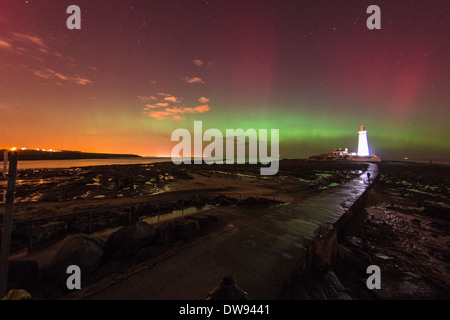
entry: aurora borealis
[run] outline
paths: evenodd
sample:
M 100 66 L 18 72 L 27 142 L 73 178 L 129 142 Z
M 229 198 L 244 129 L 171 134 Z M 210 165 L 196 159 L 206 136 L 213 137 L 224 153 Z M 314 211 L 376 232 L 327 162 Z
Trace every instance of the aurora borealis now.
M 449 159 L 450 153 L 450 37 L 450 4 L 447 0 L 389 1 L 310 1 L 298 0 L 268 1 L 182 1 L 18 0 L 0 0 L 0 116 L 2 129 L 0 147 L 20 147 L 77 150 L 90 152 L 131 153 L 143 155 L 169 155 L 174 144 L 170 140 L 171 132 L 178 128 L 192 129 L 194 120 L 202 120 L 204 128 L 280 129 L 280 154 L 285 157 L 306 157 L 344 146 L 356 152 L 358 127 L 362 124 L 366 126 L 371 151 L 383 158 Z M 381 9 L 381 30 L 368 30 L 366 7 L 376 3 Z M 81 30 L 68 30 L 66 8 L 73 3 L 81 8 Z

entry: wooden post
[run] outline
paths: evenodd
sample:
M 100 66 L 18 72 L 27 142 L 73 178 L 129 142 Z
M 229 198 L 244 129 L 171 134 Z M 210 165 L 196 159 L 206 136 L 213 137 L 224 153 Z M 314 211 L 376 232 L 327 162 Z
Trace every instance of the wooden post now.
M 8 151 L 5 150 L 4 152 L 3 159 L 3 163 L 2 174 L 5 179 L 7 177 L 7 173 L 8 155 Z M 2 202 L 6 202 L 6 188 L 2 193 L 2 198 L 3 196 Z
M 15 185 L 17 172 L 17 168 L 18 152 L 11 152 L 10 155 L 8 177 L 8 181 L 6 199 L 5 210 L 5 214 L 3 222 L 2 238 L 0 258 L 0 297 L 4 297 L 6 295 L 8 276 L 9 261 L 10 247 L 12 228 L 12 220 L 13 208 L 15 196 Z

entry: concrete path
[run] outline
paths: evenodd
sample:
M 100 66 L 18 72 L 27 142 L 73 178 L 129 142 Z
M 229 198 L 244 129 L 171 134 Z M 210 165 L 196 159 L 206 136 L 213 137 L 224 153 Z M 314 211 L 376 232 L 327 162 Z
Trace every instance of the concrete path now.
M 262 210 L 245 211 L 241 209 L 223 208 L 216 213 L 220 220 L 226 222 L 224 228 L 169 252 L 157 258 L 145 262 L 119 275 L 114 275 L 90 286 L 65 296 L 64 299 L 130 299 L 139 300 L 143 299 L 160 300 L 203 300 L 225 275 L 229 275 L 235 279 L 239 287 L 248 292 L 249 299 L 274 300 L 282 298 L 289 279 L 305 262 L 308 251 L 320 231 L 336 224 L 366 190 L 372 181 L 368 181 L 366 171 L 358 177 L 340 186 L 332 188 L 305 200 Z M 375 164 L 369 164 L 368 171 L 373 181 L 379 172 Z

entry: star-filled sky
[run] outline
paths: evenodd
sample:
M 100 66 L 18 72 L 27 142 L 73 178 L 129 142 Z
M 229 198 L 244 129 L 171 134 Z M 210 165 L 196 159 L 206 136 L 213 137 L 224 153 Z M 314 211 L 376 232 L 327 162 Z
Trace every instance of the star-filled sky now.
M 384 158 L 450 159 L 450 4 L 449 0 L 390 0 L 352 1 L 290 0 L 276 1 L 254 0 L 239 1 L 151 0 L 122 1 L 80 0 L 0 0 L 0 147 L 18 147 L 77 150 L 91 152 L 131 153 L 143 155 L 169 155 L 175 143 L 170 141 L 171 132 L 179 127 L 192 130 L 194 120 L 203 120 L 203 128 L 234 129 L 280 129 L 280 152 L 283 157 L 305 157 L 343 147 L 356 151 L 359 125 L 366 125 L 371 152 Z M 81 30 L 70 30 L 66 27 L 67 7 L 74 4 L 81 8 Z M 369 30 L 366 26 L 368 5 L 377 4 L 381 10 L 381 30 Z

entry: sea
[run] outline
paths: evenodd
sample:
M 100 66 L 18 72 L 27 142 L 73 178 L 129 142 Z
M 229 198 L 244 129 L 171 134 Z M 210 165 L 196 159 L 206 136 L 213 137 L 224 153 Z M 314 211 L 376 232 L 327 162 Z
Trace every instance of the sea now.
M 55 169 L 79 167 L 114 165 L 139 164 L 147 164 L 163 162 L 169 162 L 173 161 L 169 158 L 161 158 L 131 157 L 129 158 L 120 158 L 98 159 L 79 159 L 57 160 L 26 160 L 18 161 L 18 170 L 33 169 Z
M 94 166 L 115 165 L 138 164 L 147 164 L 165 162 L 171 162 L 172 158 L 138 157 L 140 158 L 133 157 L 128 158 L 120 158 L 98 159 L 79 159 L 57 160 L 26 160 L 18 161 L 18 170 L 33 169 L 59 169 Z M 450 165 L 450 160 L 445 159 L 433 160 L 395 159 L 384 159 L 382 160 L 423 163 L 445 164 Z

